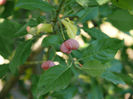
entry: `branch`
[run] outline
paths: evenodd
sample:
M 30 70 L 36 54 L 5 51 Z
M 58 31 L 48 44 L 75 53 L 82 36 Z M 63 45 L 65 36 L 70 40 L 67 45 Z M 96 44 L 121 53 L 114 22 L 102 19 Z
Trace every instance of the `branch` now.
M 58 18 L 58 17 L 60 13 L 64 3 L 65 3 L 65 0 L 62 0 L 60 4 L 58 9 L 57 9 L 55 18 L 54 23 L 54 27 L 56 25 Z
M 11 75 L 10 79 L 5 83 L 5 85 L 0 93 L 0 99 L 5 99 L 5 98 L 9 92 L 17 82 L 19 79 L 20 75 L 24 73 L 26 69 L 30 67 L 31 66 L 26 65 L 22 65 L 21 67 L 20 65 L 19 71 L 17 75 Z M 29 60 L 33 60 L 35 56 L 36 57 L 38 54 L 38 52 L 39 54 L 42 50 L 41 46 L 39 49 L 34 52 L 32 52 L 32 53 L 28 59 Z

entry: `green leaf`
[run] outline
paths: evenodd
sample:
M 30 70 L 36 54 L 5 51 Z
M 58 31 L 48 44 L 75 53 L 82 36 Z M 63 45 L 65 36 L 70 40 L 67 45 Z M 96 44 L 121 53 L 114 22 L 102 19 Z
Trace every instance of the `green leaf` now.
M 106 69 L 106 67 L 107 69 L 109 65 L 107 64 L 103 64 L 99 61 L 94 60 L 90 61 L 92 60 L 88 61 L 81 67 L 81 71 L 82 70 L 88 74 L 95 77 L 96 76 L 100 76 Z
M 99 12 L 100 16 L 105 17 L 106 17 L 112 14 L 113 10 L 113 8 L 107 4 L 99 7 Z
M 27 34 L 26 28 L 28 25 L 28 23 L 27 23 L 21 27 L 16 31 L 15 35 L 16 37 L 23 36 Z
M 69 84 L 72 77 L 72 73 L 70 67 L 65 66 L 61 66 L 62 65 L 58 66 L 55 66 L 49 69 L 41 75 L 38 85 L 38 89 L 37 87 L 38 91 L 37 90 L 38 95 L 36 96 L 40 97 L 40 96 L 45 94 L 50 91 L 53 91 L 66 88 L 68 84 Z
M 110 81 L 115 84 L 125 84 L 125 82 L 118 76 L 110 72 L 104 72 L 101 77 L 109 81 Z
M 115 0 L 112 0 L 113 4 L 116 5 L 116 6 L 124 9 L 133 10 L 133 0 L 117 0 L 119 1 Z
M 31 86 L 31 90 L 34 98 L 32 99 L 36 99 L 37 87 L 37 86 L 39 79 L 39 75 L 32 74 L 31 79 L 32 85 Z
M 31 52 L 31 48 L 33 41 L 31 40 L 27 40 L 29 41 L 26 41 L 20 44 L 17 48 L 14 56 L 9 65 L 9 69 L 10 69 L 12 73 L 15 73 L 18 67 L 19 66 L 23 64 L 24 64 L 24 63 L 27 59 Z
M 131 15 L 133 15 L 133 10 L 128 10 Z
M 32 20 L 31 18 L 27 24 L 32 27 L 34 27 L 38 25 L 39 24 L 38 20 L 33 18 Z
M 88 29 L 88 27 L 84 27 L 84 29 L 83 27 L 84 31 L 88 33 L 92 38 L 93 39 L 95 40 L 100 39 L 109 38 L 106 34 L 95 28 Z
M 118 10 L 114 11 L 108 18 L 108 21 L 112 23 L 112 25 L 113 25 L 120 30 L 125 32 L 129 32 L 129 30 L 133 29 L 133 15 L 130 15 L 128 11 L 124 10 Z
M 0 6 L 0 15 L 4 12 L 4 6 Z M 2 16 L 0 16 L 0 17 L 1 17 Z
M 118 77 L 122 78 L 122 81 L 123 79 L 125 83 L 129 85 L 132 85 L 133 83 L 132 77 L 128 76 L 130 75 L 126 75 L 123 73 L 117 74 L 118 76 Z
M 76 34 L 77 34 L 78 30 L 77 26 L 75 25 L 74 24 L 71 20 L 68 19 L 70 18 L 68 18 L 61 20 L 61 21 L 67 30 L 67 35 L 68 33 L 69 38 L 75 38 Z
M 15 34 L 16 37 L 23 36 L 27 34 L 27 29 L 26 31 L 27 26 L 28 26 L 32 27 L 30 28 L 35 27 L 39 24 L 37 20 L 33 19 L 31 19 L 24 25 L 23 25 L 18 29 L 17 30 Z M 30 34 L 36 34 L 34 33 L 35 31 L 32 33 Z M 37 31 L 37 30 L 36 29 L 36 31 Z
M 96 0 L 100 6 L 101 5 L 102 5 L 110 1 L 111 0 Z
M 19 27 L 19 24 L 16 23 L 9 20 L 5 20 L 1 22 L 0 23 L 0 36 L 7 38 L 14 38 L 14 36 L 16 32 Z
M 90 7 L 92 8 L 88 7 L 80 11 L 76 14 L 79 18 L 78 22 L 79 20 L 79 22 L 83 22 L 83 23 L 89 20 L 96 19 L 98 16 L 99 12 L 99 8 L 97 7 Z
M 50 35 L 46 37 L 45 37 L 42 42 L 42 46 L 45 47 L 52 46 L 56 46 L 60 44 L 61 39 L 59 35 Z
M 38 33 L 43 32 L 49 33 L 53 32 L 53 28 L 52 24 L 44 23 L 42 23 L 39 28 L 38 31 Z
M 15 36 L 16 32 L 18 29 L 20 25 L 17 23 L 10 20 L 4 19 L 6 20 L 1 20 L 0 25 L 0 53 L 3 57 L 7 59 L 7 57 L 8 59 L 13 49 L 14 41 Z
M 54 59 L 54 61 L 57 61 L 61 63 L 59 64 L 65 65 L 63 66 L 67 65 L 65 61 L 65 59 L 64 59 L 60 56 L 56 55 Z
M 51 5 L 45 1 L 41 0 L 18 0 L 17 5 L 16 3 L 16 7 L 20 8 L 29 9 L 27 10 L 32 10 L 39 9 L 39 10 L 48 12 L 53 10 L 54 9 L 52 5 Z
M 109 63 L 111 63 L 111 67 L 107 69 L 109 70 L 108 71 L 119 73 L 121 72 L 123 67 L 122 68 L 122 63 L 118 60 L 114 60 Z
M 107 62 L 113 60 L 116 53 L 119 49 L 123 47 L 123 41 L 113 38 L 104 38 L 102 39 L 94 40 L 87 49 L 86 51 L 86 48 L 83 52 L 83 55 L 82 60 L 86 61 L 89 60 L 98 60 L 104 63 L 105 62 Z
M 5 65 L 0 65 L 0 78 L 1 78 L 6 75 L 9 71 L 8 64 L 3 64 Z
M 93 5 L 97 5 L 97 2 L 94 0 L 76 0 L 76 2 L 80 5 L 84 7 L 87 7 Z
M 76 96 L 75 95 L 78 91 L 77 87 L 75 86 L 71 86 L 63 90 L 57 91 L 52 94 L 52 96 L 57 98 L 58 99 L 72 99 L 74 97 L 72 96 Z
M 49 54 L 48 60 L 53 60 L 54 59 L 56 55 L 56 51 L 54 47 L 51 47 L 49 50 L 48 54 Z
M 9 39 L 10 38 L 2 37 L 0 35 L 0 53 L 4 58 L 8 59 L 8 55 L 9 57 L 11 53 L 13 49 L 12 45 L 13 47 L 13 40 Z
M 89 91 L 88 98 L 86 99 L 104 99 L 103 94 L 103 93 L 100 87 L 96 85 L 93 85 L 90 92 Z

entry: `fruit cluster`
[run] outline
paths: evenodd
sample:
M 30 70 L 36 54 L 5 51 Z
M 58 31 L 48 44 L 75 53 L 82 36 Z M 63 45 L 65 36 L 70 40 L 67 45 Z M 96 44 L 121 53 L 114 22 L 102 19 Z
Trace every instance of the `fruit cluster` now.
M 65 53 L 69 54 L 73 51 L 71 50 L 77 50 L 79 48 L 79 44 L 76 40 L 72 39 L 70 39 L 66 41 L 61 45 L 60 50 Z
M 72 39 L 68 39 L 70 40 L 65 40 L 67 41 L 63 42 L 60 48 L 60 50 L 64 53 L 70 54 L 72 51 L 73 50 L 77 50 L 79 48 L 79 44 L 76 40 Z M 45 62 L 40 66 L 45 70 L 47 70 L 51 67 L 55 66 L 54 62 L 49 60 Z

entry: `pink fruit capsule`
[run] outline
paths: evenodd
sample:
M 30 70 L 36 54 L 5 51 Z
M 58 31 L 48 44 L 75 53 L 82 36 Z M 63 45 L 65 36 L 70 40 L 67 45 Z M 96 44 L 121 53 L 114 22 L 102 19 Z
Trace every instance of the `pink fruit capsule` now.
M 64 53 L 70 54 L 71 53 L 71 49 L 68 49 L 65 45 L 64 43 L 63 43 L 60 48 L 60 50 Z
M 45 62 L 41 65 L 41 69 L 42 68 L 45 70 L 47 70 L 51 67 L 55 66 L 54 62 L 49 60 Z
M 4 5 L 6 2 L 6 0 L 0 0 L 0 5 Z
M 67 48 L 73 50 L 77 50 L 79 48 L 79 44 L 76 40 L 72 39 L 70 39 L 64 42 L 64 43 Z
M 65 53 L 69 54 L 73 51 L 71 50 L 77 50 L 79 48 L 79 44 L 76 40 L 72 39 L 70 39 L 66 41 L 61 45 L 60 50 Z

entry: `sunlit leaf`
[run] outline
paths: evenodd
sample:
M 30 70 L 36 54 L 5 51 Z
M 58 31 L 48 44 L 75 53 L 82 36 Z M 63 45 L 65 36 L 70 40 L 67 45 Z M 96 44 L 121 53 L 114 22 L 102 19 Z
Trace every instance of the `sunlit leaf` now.
M 99 39 L 109 38 L 106 34 L 95 28 L 88 29 L 88 27 L 85 27 L 83 28 L 85 31 L 86 32 L 93 38 L 91 39 L 96 39 L 94 40 Z
M 68 19 L 70 18 L 65 18 L 67 19 L 63 19 L 62 22 L 66 28 L 67 29 L 67 33 L 70 39 L 71 38 L 75 38 L 76 34 L 77 34 L 78 30 L 77 26 L 75 25 L 74 24 L 71 20 Z
M 84 7 L 87 7 L 93 5 L 97 5 L 97 2 L 94 0 L 76 0 L 77 3 Z
M 38 26 L 38 34 L 40 32 L 44 32 L 48 33 L 49 32 L 53 32 L 53 28 L 52 24 L 44 23 L 40 24 Z
M 113 25 L 120 30 L 124 31 L 125 32 L 129 32 L 129 30 L 133 29 L 133 15 L 130 15 L 128 11 L 124 10 L 117 10 L 113 12 L 108 18 L 109 22 L 113 23 L 111 24 Z
M 96 0 L 100 6 L 101 5 L 102 5 L 110 1 L 111 0 Z
M 86 51 L 86 48 L 83 52 L 83 56 L 82 59 L 83 61 L 92 60 L 98 60 L 104 63 L 105 62 L 107 62 L 113 60 L 116 53 L 119 49 L 123 47 L 123 41 L 117 39 L 111 38 L 104 38 L 102 39 L 94 40 L 87 49 Z

